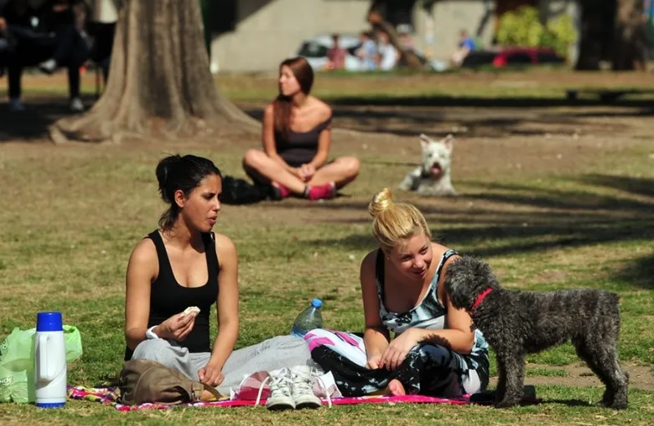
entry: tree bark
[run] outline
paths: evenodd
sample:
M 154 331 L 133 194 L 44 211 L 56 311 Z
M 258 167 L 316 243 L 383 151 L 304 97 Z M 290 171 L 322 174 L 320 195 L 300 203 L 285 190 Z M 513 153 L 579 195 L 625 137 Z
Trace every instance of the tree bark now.
M 613 70 L 645 70 L 645 32 L 643 6 L 643 0 L 617 0 L 617 7 L 616 20 L 614 32 L 614 43 Z
M 592 3 L 592 0 L 587 0 L 582 2 L 582 16 L 581 20 L 579 53 L 575 67 L 576 70 L 599 70 L 601 61 L 607 59 L 605 56 L 607 46 L 611 41 L 611 33 L 614 24 L 611 21 L 611 26 L 607 28 L 606 14 L 602 12 L 609 2 L 605 1 L 599 5 Z M 614 16 L 614 11 L 611 9 L 611 16 Z
M 405 47 L 401 40 L 399 35 L 393 25 L 384 19 L 383 10 L 384 12 L 384 0 L 375 0 L 372 3 L 368 13 L 367 20 L 376 30 L 380 30 L 386 32 L 389 37 L 389 41 L 396 49 L 406 64 L 408 68 L 415 69 L 424 69 L 426 61 Z
M 209 131 L 217 126 L 239 126 L 247 130 L 254 130 L 259 124 L 220 95 L 214 84 L 209 68 L 208 56 L 204 42 L 202 20 L 198 0 L 122 0 L 120 8 L 113 48 L 108 84 L 104 93 L 91 110 L 79 116 L 68 117 L 58 121 L 49 128 L 53 142 L 80 141 L 119 141 L 126 136 L 140 136 L 147 135 L 173 137 L 186 137 Z

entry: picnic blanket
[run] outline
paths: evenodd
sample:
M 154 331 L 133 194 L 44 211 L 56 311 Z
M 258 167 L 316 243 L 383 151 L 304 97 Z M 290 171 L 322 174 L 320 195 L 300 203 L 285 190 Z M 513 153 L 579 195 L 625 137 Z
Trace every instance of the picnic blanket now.
M 76 386 L 68 388 L 68 394 L 71 399 L 94 401 L 112 405 L 119 411 L 130 411 L 146 409 L 169 409 L 175 407 L 227 407 L 250 406 L 256 405 L 256 401 L 251 399 L 231 399 L 227 398 L 215 401 L 207 402 L 201 401 L 190 403 L 175 405 L 170 405 L 154 403 L 146 403 L 135 406 L 131 406 L 120 404 L 116 402 L 116 397 L 114 393 L 115 387 L 95 388 L 89 388 L 81 386 Z M 403 396 L 377 396 L 349 397 L 331 398 L 332 405 L 348 405 L 366 403 L 385 403 L 389 404 L 406 403 L 433 403 L 463 405 L 473 403 L 469 395 L 465 395 L 461 397 L 453 399 L 442 398 L 417 395 L 407 395 Z M 263 398 L 258 405 L 265 405 L 265 401 Z M 328 402 L 323 397 L 323 403 Z

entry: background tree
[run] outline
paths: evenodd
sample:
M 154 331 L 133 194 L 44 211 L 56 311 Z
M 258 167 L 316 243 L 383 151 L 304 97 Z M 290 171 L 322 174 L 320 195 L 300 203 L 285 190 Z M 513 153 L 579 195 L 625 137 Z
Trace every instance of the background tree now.
M 617 6 L 614 33 L 613 58 L 613 70 L 645 70 L 645 17 L 643 7 L 643 0 L 617 0 Z
M 49 129 L 52 140 L 56 142 L 75 141 L 119 141 L 122 137 L 135 135 L 180 136 L 190 136 L 213 129 L 236 126 L 252 131 L 259 124 L 219 94 L 210 73 L 199 2 L 186 0 L 119 0 L 119 12 L 108 83 L 105 92 L 95 105 L 87 113 L 62 119 L 53 124 Z
M 575 68 L 579 70 L 596 70 L 600 68 L 600 61 L 610 61 L 614 70 L 631 70 L 644 68 L 645 41 L 645 34 L 643 4 L 643 0 L 581 0 L 582 13 L 579 56 Z

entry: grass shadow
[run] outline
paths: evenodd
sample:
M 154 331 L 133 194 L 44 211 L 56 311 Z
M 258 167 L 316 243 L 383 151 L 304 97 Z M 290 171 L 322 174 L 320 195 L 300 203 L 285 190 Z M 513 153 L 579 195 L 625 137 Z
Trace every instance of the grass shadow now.
M 25 111 L 10 111 L 7 104 L 0 104 L 0 143 L 5 142 L 42 142 L 43 139 L 49 137 L 47 131 L 49 126 L 59 119 L 71 114 L 67 99 L 63 97 L 52 98 L 48 97 L 35 103 L 25 103 Z M 96 99 L 92 96 L 84 96 L 83 101 L 86 106 L 90 107 Z
M 537 189 L 520 185 L 488 184 L 488 189 L 466 197 L 471 200 L 486 201 L 491 207 L 471 211 L 464 207 L 452 207 L 446 208 L 435 206 L 427 201 L 414 203 L 427 217 L 428 222 L 440 224 L 441 229 L 433 229 L 434 238 L 447 246 L 464 248 L 466 253 L 484 258 L 517 255 L 560 248 L 569 248 L 654 239 L 654 179 L 603 175 L 586 175 L 577 180 L 582 184 L 622 191 L 601 194 L 585 193 L 543 188 Z M 654 289 L 654 256 L 647 255 L 626 266 L 612 277 L 641 288 Z M 372 248 L 376 245 L 367 231 L 350 234 L 343 238 L 312 240 L 304 243 L 329 246 L 335 244 L 349 249 L 364 250 Z M 362 202 L 324 204 L 320 208 L 334 210 L 348 209 L 361 211 L 367 208 L 367 204 Z M 333 218 L 330 222 L 358 224 L 369 223 L 369 218 L 362 216 L 355 218 Z M 505 208 L 516 205 L 533 208 L 529 210 Z M 626 197 L 637 195 L 639 199 Z
M 570 100 L 565 97 L 562 90 L 562 97 L 538 97 L 534 96 L 494 97 L 458 96 L 438 95 L 416 96 L 380 96 L 350 97 L 346 96 L 330 98 L 330 102 L 334 105 L 363 106 L 391 106 L 424 107 L 473 107 L 477 108 L 492 107 L 507 107 L 512 108 L 535 107 L 571 107 L 616 106 L 640 108 L 654 115 L 651 99 L 619 99 L 612 102 L 608 102 L 593 98 Z

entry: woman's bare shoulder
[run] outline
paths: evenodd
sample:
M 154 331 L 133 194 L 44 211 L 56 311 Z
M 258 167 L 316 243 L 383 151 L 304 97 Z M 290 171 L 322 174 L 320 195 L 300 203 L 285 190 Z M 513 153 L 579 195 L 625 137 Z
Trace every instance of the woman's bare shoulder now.
M 155 274 L 158 267 L 158 256 L 156 247 L 153 240 L 150 238 L 143 238 L 135 247 L 130 256 L 128 264 L 128 271 L 140 271 Z
M 215 238 L 216 250 L 218 257 L 222 259 L 236 257 L 236 247 L 232 240 L 228 237 L 222 234 L 215 233 Z
M 323 122 L 331 117 L 333 113 L 332 108 L 328 104 L 316 97 L 312 95 L 312 107 L 315 111 L 316 116 L 318 116 Z
M 370 252 L 364 257 L 364 258 L 361 263 L 361 271 L 362 273 L 372 271 L 374 271 L 376 263 L 377 254 L 378 250 L 374 250 Z
M 151 260 L 157 257 L 156 247 L 152 239 L 146 237 L 139 241 L 133 250 L 131 255 L 130 260 L 134 260 L 138 262 Z

